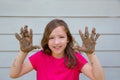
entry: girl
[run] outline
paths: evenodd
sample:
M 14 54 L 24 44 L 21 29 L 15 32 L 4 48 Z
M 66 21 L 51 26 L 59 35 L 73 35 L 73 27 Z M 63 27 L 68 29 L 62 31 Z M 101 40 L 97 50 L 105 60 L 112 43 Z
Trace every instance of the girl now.
M 79 74 L 82 73 L 92 80 L 105 80 L 104 73 L 102 68 L 95 54 L 95 45 L 96 41 L 99 36 L 95 31 L 95 28 L 93 28 L 91 36 L 89 36 L 88 29 L 86 26 L 85 30 L 85 34 L 82 33 L 82 31 L 79 31 L 80 35 L 82 39 L 83 43 L 82 47 L 78 46 L 74 46 L 74 41 L 72 36 L 69 30 L 67 25 L 63 20 L 55 19 L 48 23 L 45 29 L 41 43 L 42 49 L 36 52 L 36 53 L 29 57 L 29 61 L 25 62 L 24 61 L 29 52 L 33 50 L 33 49 L 40 48 L 39 46 L 33 46 L 32 41 L 32 30 L 31 28 L 29 33 L 26 25 L 24 28 L 21 28 L 21 33 L 19 34 L 16 33 L 16 38 L 19 40 L 20 44 L 20 50 L 18 55 L 13 63 L 12 68 L 11 66 L 10 77 L 13 78 L 17 78 L 33 70 L 36 70 L 37 78 L 37 80 L 79 80 Z M 90 64 L 88 62 L 76 49 L 80 51 L 81 51 L 85 52 L 88 57 Z

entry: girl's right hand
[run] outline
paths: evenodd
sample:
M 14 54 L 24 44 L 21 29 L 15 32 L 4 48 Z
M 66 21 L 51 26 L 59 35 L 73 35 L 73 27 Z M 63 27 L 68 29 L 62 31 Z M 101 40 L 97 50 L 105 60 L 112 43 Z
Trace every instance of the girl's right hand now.
M 35 45 L 34 47 L 33 44 L 33 38 L 32 40 L 33 36 L 33 33 L 31 28 L 29 32 L 28 31 L 28 27 L 26 24 L 23 29 L 23 26 L 20 31 L 20 34 L 16 33 L 15 36 L 16 38 L 19 42 L 21 51 L 25 52 L 23 53 L 28 53 L 34 49 L 38 49 L 36 48 L 40 49 L 40 46 Z

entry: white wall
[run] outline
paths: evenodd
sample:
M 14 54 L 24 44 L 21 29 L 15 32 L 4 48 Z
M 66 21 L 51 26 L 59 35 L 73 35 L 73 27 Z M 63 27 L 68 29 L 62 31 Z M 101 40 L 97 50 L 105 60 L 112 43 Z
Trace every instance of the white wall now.
M 34 44 L 39 44 L 41 39 L 44 28 L 49 21 L 55 18 L 57 18 L 65 20 L 68 24 L 73 35 L 76 39 L 81 45 L 81 40 L 78 34 L 78 29 L 82 29 L 84 32 L 84 26 L 88 26 L 91 31 L 92 27 L 96 27 L 98 33 L 102 34 L 101 35 L 97 42 L 96 49 L 96 53 L 104 69 L 106 77 L 106 80 L 119 80 L 120 78 L 120 57 L 119 59 L 120 53 L 120 0 L 9 0 L 11 1 L 5 0 L 0 0 L 0 51 L 0 80 L 11 80 L 11 78 L 9 78 L 9 75 L 10 67 L 17 54 L 19 49 L 19 45 L 17 40 L 15 38 L 14 33 L 19 32 L 19 29 L 25 25 L 26 24 L 31 28 L 33 29 L 34 35 Z M 32 72 L 20 78 L 13 80 L 35 80 L 35 73 L 33 70 Z M 82 79 L 80 80 L 88 80 L 85 76 L 81 75 Z M 34 52 L 32 52 L 28 55 L 30 55 Z

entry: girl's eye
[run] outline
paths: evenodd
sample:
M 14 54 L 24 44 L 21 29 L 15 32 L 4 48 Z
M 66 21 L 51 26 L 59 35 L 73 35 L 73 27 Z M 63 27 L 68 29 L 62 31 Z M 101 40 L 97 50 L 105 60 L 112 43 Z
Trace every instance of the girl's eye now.
M 54 39 L 54 37 L 50 37 L 49 39 Z
M 60 38 L 66 38 L 64 36 L 60 36 Z

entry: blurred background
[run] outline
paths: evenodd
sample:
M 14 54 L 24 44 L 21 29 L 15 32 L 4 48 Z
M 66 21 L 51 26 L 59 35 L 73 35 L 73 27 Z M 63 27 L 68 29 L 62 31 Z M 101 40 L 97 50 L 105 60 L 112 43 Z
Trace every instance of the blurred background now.
M 78 29 L 82 29 L 83 32 L 86 25 L 89 29 L 90 32 L 94 26 L 95 27 L 97 31 L 97 32 L 101 34 L 100 38 L 97 40 L 96 51 L 96 55 L 97 55 L 104 70 L 106 78 L 106 80 L 119 80 L 120 78 L 120 0 L 9 0 L 0 0 L 0 80 L 36 80 L 35 70 L 19 78 L 15 79 L 11 79 L 9 76 L 10 67 L 18 53 L 19 49 L 19 44 L 15 37 L 14 33 L 19 33 L 21 27 L 24 27 L 24 24 L 30 26 L 28 27 L 33 29 L 34 36 L 33 37 L 33 44 L 40 44 L 40 43 L 44 29 L 47 23 L 53 19 L 57 18 L 58 19 L 62 19 L 66 21 L 69 26 L 70 30 L 72 34 L 76 40 L 81 46 L 81 40 L 78 33 Z M 81 80 L 90 80 L 82 74 L 80 76 Z M 28 57 L 33 54 L 36 50 L 31 52 L 28 56 Z M 85 57 L 86 57 L 84 53 L 82 53 Z

